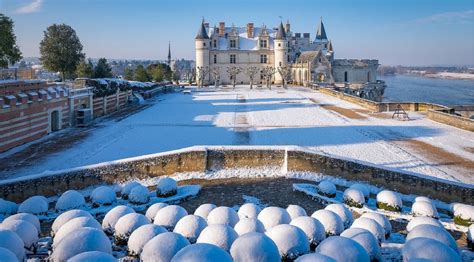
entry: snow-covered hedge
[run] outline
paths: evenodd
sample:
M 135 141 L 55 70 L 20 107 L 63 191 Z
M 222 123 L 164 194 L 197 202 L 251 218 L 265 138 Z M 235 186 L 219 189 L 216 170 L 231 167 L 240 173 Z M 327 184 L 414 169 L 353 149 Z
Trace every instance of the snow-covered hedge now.
M 222 262 L 232 262 L 233 260 L 231 256 L 227 252 L 220 248 L 214 245 L 206 243 L 196 243 L 198 244 L 193 244 L 185 247 L 178 252 L 173 258 L 170 262 L 213 262 L 217 261 Z
M 55 233 L 66 223 L 72 219 L 79 217 L 87 217 L 92 218 L 91 214 L 88 212 L 84 210 L 80 210 L 74 209 L 75 210 L 70 210 L 63 213 L 58 216 L 54 221 L 51 228 L 51 236 L 53 236 L 54 238 Z
M 147 210 L 145 215 L 149 220 L 153 222 L 157 212 L 161 209 L 167 206 L 168 206 L 168 204 L 159 202 L 161 203 L 156 203 L 150 206 Z
M 134 204 L 143 204 L 148 203 L 148 202 L 150 198 L 150 193 L 148 190 L 148 188 L 142 185 L 137 185 L 131 189 L 129 194 L 128 197 L 129 201 Z
M 66 261 L 71 258 L 79 254 L 90 251 L 99 251 L 107 253 L 112 255 L 112 249 L 111 244 L 104 232 L 100 230 L 95 228 L 85 227 L 86 228 L 81 228 L 72 232 L 61 241 L 58 244 L 54 249 L 51 257 L 51 261 L 56 262 L 61 262 Z
M 59 211 L 63 211 L 68 210 L 80 208 L 86 205 L 85 200 L 85 199 L 83 195 L 78 192 L 74 190 L 69 190 L 65 192 L 58 198 L 58 199 L 55 205 L 55 209 Z
M 461 225 L 468 226 L 474 223 L 474 206 L 462 204 L 456 206 L 453 213 L 454 213 L 454 222 L 457 224 Z
M 234 227 L 237 222 L 239 221 L 239 217 L 237 213 L 234 209 L 228 207 L 222 206 L 220 206 L 210 211 L 210 212 L 207 217 L 207 222 L 209 225 L 218 224 L 223 224 L 228 225 L 232 227 Z
M 138 182 L 136 181 L 132 181 L 123 185 L 121 191 L 121 198 L 127 201 L 130 191 L 136 186 L 142 185 Z
M 37 216 L 27 213 L 17 213 L 19 214 L 12 215 L 6 218 L 3 222 L 5 222 L 13 220 L 24 220 L 29 222 L 35 226 L 39 233 L 41 230 L 40 222 Z
M 336 187 L 334 184 L 334 183 L 327 181 L 321 181 L 318 186 L 318 193 L 321 195 L 333 198 L 334 197 L 336 196 L 336 191 L 337 193 Z
M 385 239 L 385 231 L 382 225 L 381 225 L 376 221 L 373 219 L 366 217 L 361 217 L 357 219 L 356 219 L 351 226 L 351 228 L 361 228 L 367 230 L 374 235 L 376 239 L 380 242 L 384 241 Z
M 407 232 L 409 232 L 419 225 L 425 225 L 425 224 L 437 226 L 441 228 L 444 228 L 440 221 L 436 219 L 429 217 L 415 217 L 407 224 L 406 228 Z
M 0 257 L 1 257 L 3 262 L 17 262 L 19 261 L 17 257 L 16 257 L 14 253 L 7 249 L 2 247 L 0 247 Z
M 60 227 L 58 231 L 56 233 L 53 240 L 53 248 L 59 244 L 63 239 L 73 232 L 81 228 L 83 228 L 87 227 L 92 228 L 101 229 L 101 227 L 100 223 L 95 220 L 94 218 L 90 217 L 77 217 L 70 220 Z
M 233 242 L 238 238 L 238 234 L 234 229 L 227 225 L 221 224 L 213 224 L 215 225 L 210 225 L 203 230 L 199 236 L 196 242 L 199 243 L 204 243 L 213 244 L 229 252 L 229 250 Z
M 97 207 L 103 205 L 110 205 L 116 201 L 116 194 L 114 190 L 111 187 L 107 186 L 99 186 L 92 191 L 91 196 L 91 200 L 94 207 Z
M 326 233 L 323 225 L 316 219 L 312 217 L 305 216 L 301 216 L 292 220 L 290 224 L 299 228 L 305 233 L 309 241 L 311 250 L 314 250 L 315 247 L 326 238 Z
M 46 214 L 48 210 L 48 203 L 47 199 L 43 196 L 32 196 L 21 203 L 18 208 L 18 212 L 21 213 L 28 213 L 37 215 L 40 214 Z
M 332 258 L 321 254 L 315 253 L 311 253 L 302 256 L 296 259 L 295 262 L 335 262 L 337 261 Z
M 362 208 L 365 203 L 365 199 L 364 194 L 360 190 L 353 188 L 348 188 L 344 191 L 343 198 L 344 203 L 348 205 L 353 207 Z
M 151 223 L 144 215 L 136 213 L 130 213 L 120 217 L 115 225 L 114 230 L 115 244 L 122 245 L 126 244 L 131 233 L 138 228 L 142 226 Z
M 402 203 L 402 201 L 399 194 L 395 192 L 387 190 L 382 190 L 384 191 L 379 192 L 376 197 L 377 201 L 377 208 L 382 209 L 389 211 L 393 211 L 397 212 L 401 211 Z
M 190 244 L 187 239 L 179 234 L 171 232 L 166 232 L 156 236 L 146 243 L 140 256 L 141 261 L 146 262 L 166 261 L 170 261 L 179 251 Z
M 158 210 L 158 211 L 155 216 L 154 221 L 153 223 L 162 226 L 166 228 L 167 230 L 172 231 L 177 223 L 180 219 L 188 214 L 186 210 L 180 206 L 176 205 L 170 205 Z
M 406 239 L 407 241 L 413 239 L 422 237 L 424 238 L 428 238 L 439 241 L 440 242 L 450 247 L 457 253 L 459 253 L 459 251 L 456 242 L 452 236 L 443 228 L 441 228 L 437 226 L 431 225 L 419 225 L 411 230 L 407 236 Z
M 280 224 L 288 224 L 291 222 L 291 218 L 287 211 L 285 209 L 278 207 L 265 207 L 258 215 L 258 219 L 262 222 L 264 226 L 266 231 L 268 231 L 273 227 Z
M 238 213 L 240 219 L 245 218 L 257 218 L 257 217 L 261 210 L 256 204 L 252 203 L 245 203 L 239 208 Z
M 162 197 L 168 197 L 176 194 L 177 192 L 178 186 L 177 188 L 177 183 L 173 178 L 166 177 L 162 177 L 157 180 L 156 188 L 157 196 Z
M 205 219 L 199 216 L 193 215 L 187 215 L 180 219 L 174 228 L 173 232 L 178 233 L 187 238 L 190 243 L 195 243 L 198 237 L 204 228 L 208 226 Z
M 131 208 L 127 206 L 121 205 L 119 205 L 110 210 L 105 216 L 102 222 L 102 227 L 106 233 L 111 234 L 113 234 L 115 230 L 115 226 L 118 220 L 123 216 L 127 214 L 134 213 L 136 212 Z
M 38 231 L 34 225 L 24 220 L 9 220 L 11 221 L 7 221 L 0 224 L 0 228 L 3 229 L 10 230 L 16 233 L 22 240 L 24 244 L 24 247 L 28 249 L 32 249 L 35 244 L 37 243 L 39 234 Z
M 204 203 L 206 204 L 202 204 L 194 211 L 194 215 L 200 216 L 201 217 L 207 220 L 208 215 L 215 207 L 216 209 L 216 205 L 209 203 Z
M 14 232 L 10 230 L 6 229 L 1 229 L 0 227 L 0 247 L 7 249 L 10 251 L 17 257 L 18 261 L 22 261 L 25 257 L 25 253 L 24 244 L 21 238 Z
M 385 232 L 385 236 L 387 239 L 390 235 L 392 230 L 392 228 L 391 224 L 388 218 L 384 215 L 373 212 L 367 212 L 363 214 L 362 213 L 361 217 L 369 218 L 374 220 L 382 226 Z
M 356 183 L 352 185 L 351 184 L 350 188 L 356 189 L 362 192 L 364 196 L 365 200 L 365 202 L 367 202 L 369 198 L 370 192 L 369 187 L 367 185 L 359 183 Z
M 127 244 L 129 256 L 130 255 L 135 257 L 140 255 L 146 243 L 153 238 L 159 234 L 167 232 L 167 230 L 159 225 L 151 224 L 146 224 L 141 226 L 135 230 L 131 233 Z
M 357 242 L 349 238 L 337 236 L 331 236 L 318 245 L 315 252 L 325 255 L 334 259 L 337 261 L 350 261 L 365 262 L 369 262 L 370 260 L 369 256 L 364 248 Z
M 426 216 L 436 218 L 440 217 L 439 216 L 436 207 L 431 203 L 433 202 L 423 201 L 415 201 L 412 206 L 411 211 L 414 217 L 415 216 Z
M 252 232 L 264 233 L 265 232 L 265 228 L 262 222 L 260 221 L 256 218 L 241 218 L 238 223 L 234 226 L 234 230 L 238 233 L 239 236 Z
M 373 234 L 366 229 L 356 228 L 350 228 L 342 232 L 340 236 L 343 237 L 349 238 L 355 241 L 361 245 L 366 251 L 369 256 L 371 261 L 381 261 L 381 253 L 379 244 L 377 240 Z
M 403 245 L 402 251 L 403 261 L 424 261 L 461 262 L 461 258 L 453 249 L 446 245 L 436 240 L 428 238 L 421 237 L 419 238 L 415 238 L 408 241 Z
M 69 259 L 68 262 L 117 262 L 117 258 L 116 260 L 111 254 L 99 251 L 91 251 L 87 252 L 81 253 Z
M 337 214 L 341 219 L 344 225 L 344 228 L 349 228 L 353 221 L 353 216 L 351 211 L 342 204 L 338 203 L 334 203 L 336 204 L 330 204 L 325 207 L 325 210 L 328 210 L 333 212 Z
M 298 205 L 289 205 L 286 209 L 288 213 L 290 216 L 291 220 L 292 220 L 298 217 L 303 216 L 307 216 L 305 209 Z
M 302 255 L 309 253 L 310 247 L 308 239 L 304 231 L 298 227 L 291 225 L 285 224 L 281 224 L 273 227 L 266 233 L 275 243 L 278 248 L 282 260 L 293 260 Z
M 273 241 L 269 237 L 264 234 L 260 233 L 252 232 L 239 237 L 233 243 L 230 250 L 230 253 L 235 262 L 245 262 L 256 261 L 263 262 L 280 261 L 281 259 L 278 248 Z
M 338 235 L 344 230 L 344 225 L 341 218 L 335 213 L 331 211 L 327 210 L 317 210 L 317 211 L 313 213 L 311 217 L 315 218 L 316 219 L 323 225 L 325 232 L 327 236 Z
M 14 214 L 16 213 L 18 209 L 18 205 L 16 203 L 2 199 L 1 197 L 0 199 L 0 215 L 9 215 Z

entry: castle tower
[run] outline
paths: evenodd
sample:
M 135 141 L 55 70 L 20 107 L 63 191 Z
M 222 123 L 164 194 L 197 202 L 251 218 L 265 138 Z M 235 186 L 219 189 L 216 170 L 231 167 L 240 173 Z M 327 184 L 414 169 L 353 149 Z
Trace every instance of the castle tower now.
M 198 67 L 205 67 L 209 68 L 210 64 L 210 40 L 208 35 L 206 29 L 204 22 L 204 19 L 203 19 L 197 34 L 195 38 L 196 63 L 196 79 L 200 78 L 199 77 L 199 72 Z M 208 72 L 204 78 L 204 84 L 208 83 L 209 79 L 209 74 Z
M 318 28 L 315 40 L 315 42 L 322 44 L 327 44 L 328 42 L 328 40 L 325 29 L 322 19 L 322 16 L 320 22 L 320 23 Z
M 170 43 L 169 41 L 169 46 L 168 53 L 167 62 L 168 66 L 172 67 L 171 66 L 171 52 Z
M 281 67 L 287 66 L 288 42 L 286 38 L 286 36 L 285 29 L 281 21 L 277 33 L 274 39 L 274 51 L 275 55 L 274 64 L 275 69 L 277 69 Z M 283 81 L 281 75 L 277 72 L 275 75 L 275 83 L 280 85 Z

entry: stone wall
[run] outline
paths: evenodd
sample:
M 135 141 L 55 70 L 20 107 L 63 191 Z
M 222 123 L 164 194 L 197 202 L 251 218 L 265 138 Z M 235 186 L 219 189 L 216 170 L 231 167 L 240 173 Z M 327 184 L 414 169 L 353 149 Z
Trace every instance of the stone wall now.
M 424 195 L 447 202 L 460 202 L 474 204 L 474 188 L 453 182 L 431 179 L 410 174 L 402 173 L 370 166 L 350 161 L 333 158 L 306 151 L 302 148 L 278 146 L 272 147 L 234 147 L 193 147 L 177 151 L 168 152 L 128 159 L 70 170 L 60 171 L 48 175 L 32 176 L 0 183 L 0 197 L 18 202 L 28 197 L 39 194 L 47 196 L 59 194 L 69 189 L 82 189 L 94 185 L 122 182 L 134 179 L 143 179 L 166 175 L 171 175 L 178 172 L 202 172 L 233 168 L 248 168 L 279 167 L 284 172 L 315 172 L 349 180 L 362 181 L 373 185 L 408 194 L 417 194 Z
M 446 113 L 438 110 L 429 110 L 428 113 L 428 118 L 434 121 L 453 126 L 473 132 L 474 132 L 474 120 L 468 118 L 455 115 Z

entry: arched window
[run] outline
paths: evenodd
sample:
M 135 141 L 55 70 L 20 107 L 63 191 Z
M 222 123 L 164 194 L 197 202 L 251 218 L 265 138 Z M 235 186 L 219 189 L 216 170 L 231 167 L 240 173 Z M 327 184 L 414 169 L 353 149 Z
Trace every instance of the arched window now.
M 348 82 L 348 73 L 346 70 L 344 73 L 344 82 Z

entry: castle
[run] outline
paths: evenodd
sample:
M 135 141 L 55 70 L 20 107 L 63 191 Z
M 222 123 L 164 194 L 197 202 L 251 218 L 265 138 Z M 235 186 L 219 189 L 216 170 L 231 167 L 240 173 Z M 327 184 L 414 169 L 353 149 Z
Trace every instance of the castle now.
M 290 82 L 294 84 L 308 86 L 312 84 L 324 85 L 343 86 L 347 87 L 352 85 L 360 87 L 377 86 L 377 76 L 378 60 L 366 59 L 334 59 L 334 51 L 332 43 L 328 40 L 322 19 L 317 30 L 316 37 L 312 40 L 309 33 L 294 33 L 291 29 L 289 21 L 284 26 L 282 22 L 277 28 L 255 27 L 253 23 L 248 23 L 246 27 L 226 26 L 225 22 L 220 22 L 218 26 L 211 27 L 203 19 L 195 39 L 196 63 L 196 72 L 199 78 L 200 68 L 206 68 L 202 77 L 205 84 L 213 84 L 212 72 L 218 70 L 221 84 L 228 84 L 232 81 L 226 69 L 235 66 L 242 68 L 242 72 L 236 76 L 236 83 L 241 84 L 248 84 L 251 80 L 245 72 L 248 67 L 256 67 L 260 69 L 270 66 L 274 68 L 287 68 L 291 71 L 290 76 Z M 275 73 L 273 80 L 274 84 L 281 84 L 283 79 L 281 74 Z M 264 75 L 255 78 L 255 83 L 262 83 Z

